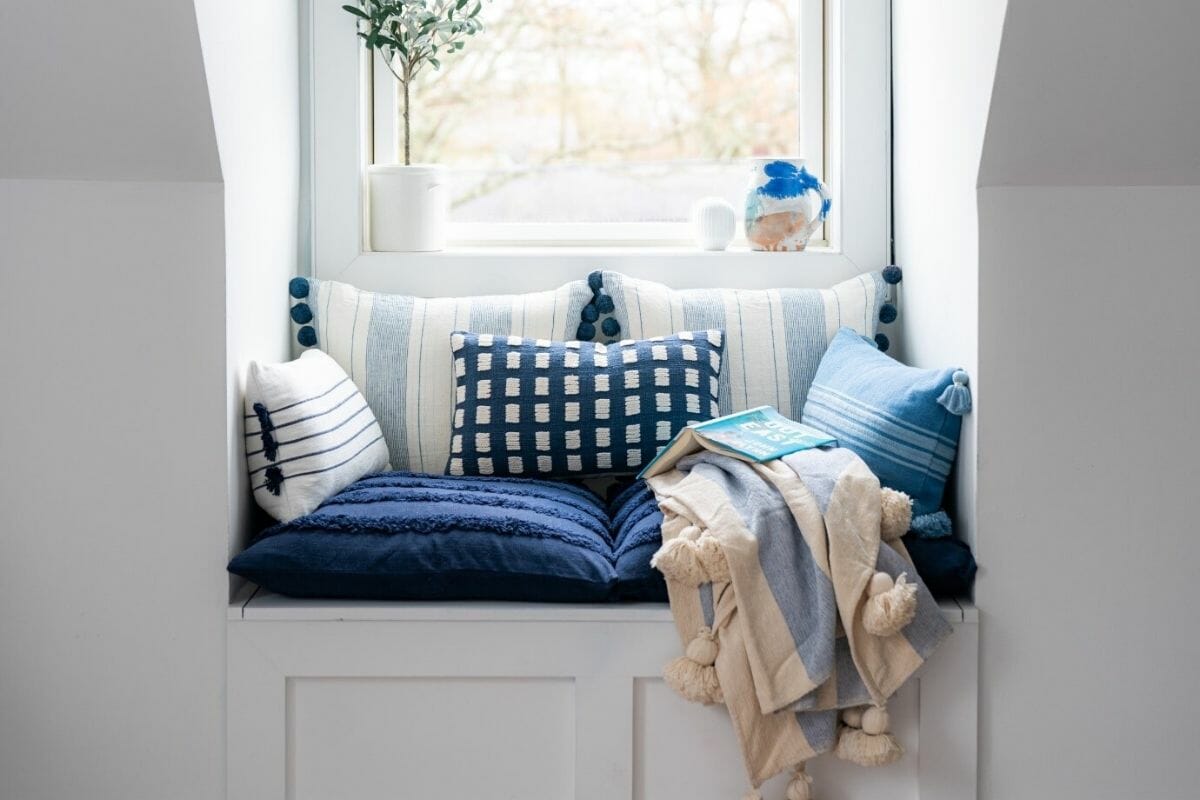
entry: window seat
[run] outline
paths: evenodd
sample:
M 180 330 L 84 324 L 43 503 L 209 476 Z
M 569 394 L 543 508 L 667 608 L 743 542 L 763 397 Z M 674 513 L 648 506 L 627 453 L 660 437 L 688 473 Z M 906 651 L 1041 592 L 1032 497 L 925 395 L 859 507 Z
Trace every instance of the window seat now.
M 405 796 L 509 796 L 532 800 L 623 800 L 678 797 L 712 800 L 739 797 L 746 787 L 738 751 L 724 708 L 690 705 L 673 694 L 660 678 L 663 665 L 681 649 L 667 606 L 656 604 L 554 604 L 483 602 L 379 602 L 288 598 L 247 584 L 228 605 L 228 796 L 231 800 L 393 796 L 402 784 Z M 944 601 L 939 604 L 956 631 L 910 683 L 889 702 L 894 729 L 909 754 L 890 767 L 868 770 L 826 756 L 811 765 L 819 785 L 837 787 L 839 796 L 874 799 L 968 800 L 976 795 L 978 613 L 969 602 Z M 767 784 L 763 797 L 783 797 L 784 785 Z

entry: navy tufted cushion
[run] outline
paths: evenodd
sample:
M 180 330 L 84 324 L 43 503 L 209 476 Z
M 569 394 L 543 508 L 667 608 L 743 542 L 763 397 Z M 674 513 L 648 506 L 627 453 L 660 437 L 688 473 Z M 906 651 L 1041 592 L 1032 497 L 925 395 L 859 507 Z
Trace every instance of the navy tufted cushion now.
M 456 398 L 447 475 L 514 475 L 579 477 L 589 475 L 638 472 L 688 422 L 707 420 L 716 415 L 724 333 L 712 330 L 606 344 L 587 342 L 558 342 L 455 331 L 451 338 L 456 380 Z
M 613 538 L 613 555 L 617 578 L 616 597 L 620 600 L 666 602 L 667 588 L 663 575 L 650 566 L 650 560 L 661 545 L 661 526 L 663 519 L 654 495 L 644 481 L 636 481 L 615 497 L 609 505 Z
M 256 542 L 230 562 L 229 570 L 273 591 L 293 596 L 366 599 L 457 600 L 471 599 L 558 602 L 596 602 L 611 599 L 616 581 L 604 504 L 588 490 L 565 483 L 497 478 L 452 478 L 404 473 L 389 473 L 358 481 L 308 515 L 267 529 Z

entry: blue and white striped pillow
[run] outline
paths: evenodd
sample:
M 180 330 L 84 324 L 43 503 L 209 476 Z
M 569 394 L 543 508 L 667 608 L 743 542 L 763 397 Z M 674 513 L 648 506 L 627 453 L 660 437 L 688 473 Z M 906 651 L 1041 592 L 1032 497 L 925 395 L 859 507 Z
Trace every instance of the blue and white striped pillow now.
M 449 456 L 451 414 L 453 409 L 454 378 L 451 369 L 450 334 L 465 327 L 483 333 L 563 340 L 574 335 L 593 294 L 584 280 L 575 281 L 551 291 L 518 295 L 450 298 L 429 298 L 368 292 L 343 283 L 295 277 L 288 286 L 294 301 L 291 312 L 296 340 L 301 347 L 316 347 L 333 357 L 363 393 L 380 422 L 395 469 L 426 473 L 442 473 Z
M 290 362 L 271 366 L 251 362 L 248 371 L 245 398 L 245 432 L 247 460 L 251 487 L 258 505 L 283 523 L 312 512 L 324 501 L 359 478 L 387 469 L 389 457 L 380 426 L 363 396 L 338 364 L 323 352 L 313 350 Z
M 637 472 L 687 423 L 715 417 L 724 338 L 722 331 L 710 330 L 637 341 L 625 340 L 610 344 L 574 341 L 559 342 L 456 331 L 451 337 L 457 386 L 448 475 L 577 476 Z
M 667 335 L 678 330 L 723 329 L 726 333 L 725 363 L 721 380 L 720 410 L 723 415 L 768 404 L 793 420 L 799 417 L 822 355 L 839 328 L 848 326 L 869 337 L 876 337 L 878 323 L 895 321 L 897 308 L 886 302 L 887 283 L 900 281 L 900 269 L 891 266 L 887 271 L 863 274 L 826 289 L 778 289 L 756 290 L 714 289 L 675 290 L 661 284 L 606 271 L 592 275 L 592 279 L 611 300 L 604 299 L 618 328 L 631 339 Z M 880 346 L 886 348 L 887 338 L 879 335 Z
M 970 409 L 965 373 L 955 369 L 921 369 L 903 365 L 883 353 L 853 330 L 845 327 L 836 334 L 822 360 L 803 410 L 802 421 L 837 438 L 840 445 L 858 453 L 885 486 L 904 492 L 913 499 L 913 515 L 937 513 L 956 454 L 961 424 L 961 414 Z

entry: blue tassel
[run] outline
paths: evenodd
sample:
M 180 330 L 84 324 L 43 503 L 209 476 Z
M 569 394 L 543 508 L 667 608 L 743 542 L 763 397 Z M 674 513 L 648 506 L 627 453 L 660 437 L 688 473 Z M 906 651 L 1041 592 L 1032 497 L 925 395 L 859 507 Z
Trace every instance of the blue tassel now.
M 265 472 L 265 486 L 270 493 L 276 496 L 280 496 L 281 487 L 284 477 L 281 469 L 277 466 L 271 466 Z
M 615 303 L 612 296 L 602 289 L 596 292 L 595 300 L 598 310 L 603 314 L 611 314 L 615 309 Z
M 592 272 L 588 275 L 587 282 L 589 287 L 593 292 L 595 294 L 599 292 L 603 284 L 602 272 L 598 270 Z
M 581 319 L 583 322 L 594 323 L 599 319 L 600 313 L 595 303 L 589 303 L 582 308 L 581 315 Z
M 880 307 L 879 314 L 879 321 L 885 324 L 893 323 L 898 318 L 898 311 L 896 307 L 889 303 L 885 303 Z
M 277 444 L 272 434 L 275 429 L 267 409 L 262 403 L 257 402 L 253 404 L 253 409 L 258 419 L 263 447 L 265 457 L 270 461 L 275 461 L 277 454 Z
M 961 370 L 957 370 L 953 373 L 951 385 L 946 388 L 938 399 L 938 403 L 942 405 L 947 411 L 954 415 L 961 416 L 971 411 L 972 405 L 971 393 L 968 387 L 968 376 L 966 372 Z
M 615 337 L 620 333 L 621 329 L 619 323 L 615 318 L 610 317 L 603 320 L 601 324 L 601 329 L 605 336 L 611 337 Z
M 885 282 L 892 285 L 896 285 L 902 281 L 903 277 L 902 269 L 898 266 L 893 264 L 885 267 L 882 271 L 882 276 Z
M 943 509 L 927 514 L 913 516 L 910 526 L 912 532 L 916 533 L 919 537 L 929 539 L 949 537 L 952 533 L 952 525 L 949 517 Z
M 576 339 L 580 341 L 591 341 L 595 338 L 596 332 L 594 324 L 587 322 L 581 322 L 577 328 L 576 335 Z

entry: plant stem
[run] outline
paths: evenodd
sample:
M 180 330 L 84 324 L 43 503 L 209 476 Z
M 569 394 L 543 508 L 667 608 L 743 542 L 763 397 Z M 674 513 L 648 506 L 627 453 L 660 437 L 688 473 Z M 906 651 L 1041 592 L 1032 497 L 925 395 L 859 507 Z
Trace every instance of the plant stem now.
M 410 121 L 410 104 L 409 81 L 403 81 L 403 116 L 404 158 L 404 165 L 411 165 L 411 160 L 410 150 L 411 144 Z

